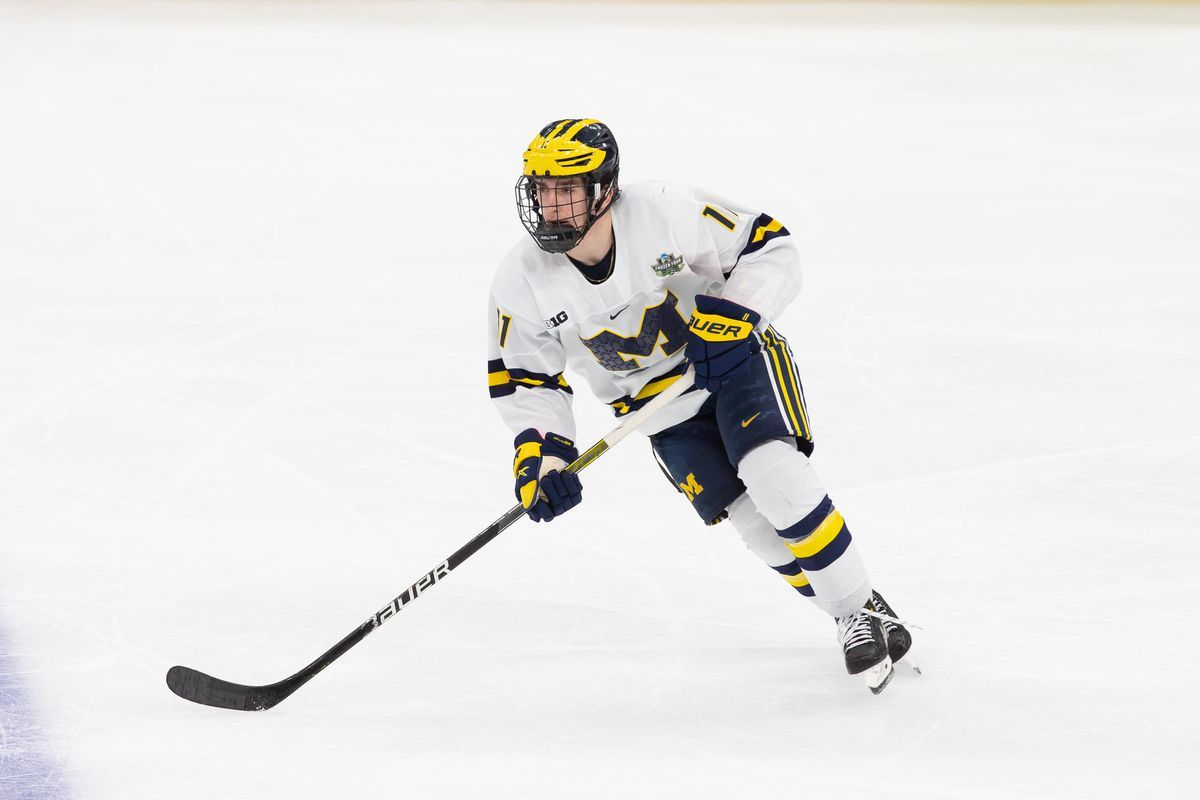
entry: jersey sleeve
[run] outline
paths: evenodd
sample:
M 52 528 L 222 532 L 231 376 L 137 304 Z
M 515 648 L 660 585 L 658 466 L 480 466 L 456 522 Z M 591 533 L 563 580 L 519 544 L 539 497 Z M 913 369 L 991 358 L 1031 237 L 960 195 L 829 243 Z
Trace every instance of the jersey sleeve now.
M 489 303 L 488 378 L 489 393 L 505 422 L 515 435 L 531 427 L 543 434 L 551 431 L 571 439 L 575 439 L 575 424 L 572 411 L 572 390 L 563 375 L 567 357 L 560 340 L 546 328 L 526 290 L 523 297 L 521 286 L 505 285 L 499 278 L 493 286 Z
M 689 263 L 694 270 L 723 284 L 722 297 L 758 312 L 762 317 L 764 326 L 775 320 L 798 294 L 801 286 L 800 255 L 786 227 L 770 215 L 696 190 L 688 203 L 682 204 L 678 212 L 691 219 L 677 219 L 677 226 L 695 231 L 690 237 L 682 230 L 684 242 L 690 239 L 696 250 Z

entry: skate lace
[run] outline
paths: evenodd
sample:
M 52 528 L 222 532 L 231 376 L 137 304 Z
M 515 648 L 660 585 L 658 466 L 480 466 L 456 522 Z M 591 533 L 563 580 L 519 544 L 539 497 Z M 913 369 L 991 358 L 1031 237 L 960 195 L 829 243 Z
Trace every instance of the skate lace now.
M 914 630 L 924 630 L 922 626 L 905 619 L 901 619 L 873 610 L 865 609 L 859 613 L 879 619 L 886 628 L 890 626 L 898 626 Z
M 896 626 L 897 621 L 894 617 L 890 616 L 884 611 L 880 610 L 870 614 L 881 621 L 885 632 L 886 633 Z
M 837 618 L 838 633 L 844 647 L 848 649 L 861 644 L 873 641 L 870 616 L 861 611 L 851 616 Z

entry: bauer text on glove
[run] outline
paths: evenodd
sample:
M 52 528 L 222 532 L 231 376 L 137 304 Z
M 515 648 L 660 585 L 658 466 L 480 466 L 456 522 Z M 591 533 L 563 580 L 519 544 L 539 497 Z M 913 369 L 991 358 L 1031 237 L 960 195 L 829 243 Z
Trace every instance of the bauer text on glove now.
M 751 334 L 761 317 L 757 312 L 721 298 L 698 294 L 696 298 L 696 308 L 690 320 L 685 355 L 694 367 L 696 387 L 715 392 L 724 384 L 749 368 L 752 354 Z

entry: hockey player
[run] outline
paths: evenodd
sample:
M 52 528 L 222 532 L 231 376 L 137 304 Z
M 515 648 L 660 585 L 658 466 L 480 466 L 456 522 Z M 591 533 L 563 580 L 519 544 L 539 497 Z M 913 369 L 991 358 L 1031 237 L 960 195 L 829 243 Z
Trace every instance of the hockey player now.
M 560 470 L 577 457 L 571 388 L 563 374 L 567 366 L 620 416 L 639 408 L 694 366 L 695 386 L 654 415 L 644 426 L 662 470 L 708 525 L 728 518 L 748 547 L 792 586 L 835 619 L 849 673 L 864 673 L 873 692 L 882 690 L 912 639 L 871 584 L 848 527 L 808 462 L 813 445 L 802 387 L 788 342 L 770 325 L 800 291 L 799 257 L 786 228 L 769 215 L 694 189 L 653 182 L 620 188 L 618 144 L 607 126 L 595 119 L 563 119 L 546 125 L 528 146 L 515 192 L 520 218 L 529 234 L 502 261 L 491 288 L 489 328 L 489 392 L 515 436 L 516 496 L 535 521 L 551 521 L 583 500 L 580 478 Z

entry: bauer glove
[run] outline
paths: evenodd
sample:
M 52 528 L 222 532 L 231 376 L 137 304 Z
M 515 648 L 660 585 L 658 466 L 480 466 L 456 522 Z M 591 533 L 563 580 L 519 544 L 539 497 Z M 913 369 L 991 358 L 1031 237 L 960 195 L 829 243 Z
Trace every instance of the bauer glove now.
M 723 384 L 749 369 L 752 354 L 750 334 L 762 317 L 756 312 L 725 299 L 699 294 L 696 298 L 696 308 L 690 320 L 685 352 L 686 358 L 694 367 L 696 388 L 717 392 Z
M 582 499 L 582 486 L 577 474 L 561 471 L 578 457 L 578 452 L 571 439 L 549 432 L 542 438 L 535 429 L 527 429 L 517 436 L 514 442 L 516 450 L 514 461 L 515 493 L 518 499 L 533 521 L 549 521 L 578 504 Z

